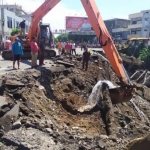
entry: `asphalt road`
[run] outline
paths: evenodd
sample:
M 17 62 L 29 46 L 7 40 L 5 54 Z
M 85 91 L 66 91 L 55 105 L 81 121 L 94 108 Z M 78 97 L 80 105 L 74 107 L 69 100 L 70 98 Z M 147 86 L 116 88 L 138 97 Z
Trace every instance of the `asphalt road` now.
M 4 74 L 10 72 L 15 71 L 17 70 L 13 70 L 12 65 L 13 62 L 8 60 L 4 60 L 0 55 L 0 74 Z M 31 60 L 21 60 L 19 72 L 20 71 L 26 70 L 31 68 Z M 81 48 L 77 48 L 76 51 L 78 55 L 82 55 L 83 53 L 83 51 L 81 51 Z M 47 65 L 52 62 L 50 61 L 52 60 L 45 60 L 45 64 Z M 96 49 L 94 50 L 99 50 L 101 49 L 93 48 L 88 48 L 93 50 Z M 55 50 L 58 56 L 58 51 L 56 48 Z M 17 64 L 16 62 L 16 66 L 17 68 Z

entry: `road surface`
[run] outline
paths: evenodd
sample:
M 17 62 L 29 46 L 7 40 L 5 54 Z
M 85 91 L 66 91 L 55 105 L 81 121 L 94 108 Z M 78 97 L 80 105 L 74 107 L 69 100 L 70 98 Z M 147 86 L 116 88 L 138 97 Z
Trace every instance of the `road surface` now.
M 13 62 L 8 60 L 3 60 L 3 59 L 0 55 L 0 74 L 4 74 L 10 72 L 15 71 L 17 70 L 13 70 L 12 65 Z M 21 71 L 26 70 L 31 68 L 31 60 L 21 60 L 20 67 L 19 71 L 20 69 Z M 77 48 L 76 51 L 78 55 L 82 55 L 83 51 L 81 51 L 81 48 Z M 48 65 L 51 61 L 52 60 L 45 60 L 45 64 Z M 94 48 L 90 48 L 88 49 L 92 49 L 95 50 L 93 49 L 99 50 L 101 49 Z M 56 48 L 55 50 L 58 56 L 58 51 Z M 16 64 L 17 66 L 17 63 Z

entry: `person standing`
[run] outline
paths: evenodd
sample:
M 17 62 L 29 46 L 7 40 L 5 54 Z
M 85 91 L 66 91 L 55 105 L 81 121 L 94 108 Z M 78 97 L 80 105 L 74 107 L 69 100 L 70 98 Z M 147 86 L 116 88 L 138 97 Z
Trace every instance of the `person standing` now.
M 82 65 L 82 69 L 84 69 L 85 64 L 86 66 L 85 70 L 87 71 L 88 67 L 88 63 L 90 59 L 90 51 L 89 53 L 87 48 L 85 48 L 85 51 L 83 53 L 83 58 L 82 56 L 83 61 Z
M 47 33 L 45 29 L 42 29 L 41 34 L 41 38 L 45 38 L 46 40 L 47 34 Z
M 41 40 L 39 44 L 39 64 L 40 66 L 45 65 L 44 62 L 44 58 L 45 48 L 44 44 L 45 40 L 44 36 L 42 39 L 41 37 Z
M 31 61 L 32 68 L 38 67 L 37 66 L 37 60 L 39 48 L 37 42 L 36 43 L 36 39 L 34 36 L 32 39 L 32 42 L 30 43 L 31 51 L 32 60 Z
M 66 42 L 63 42 L 62 45 L 62 53 L 60 54 L 65 54 L 65 50 Z
M 68 41 L 65 47 L 66 51 L 66 53 L 71 55 L 71 47 L 69 43 Z
M 60 40 L 58 43 L 58 51 L 59 55 L 61 55 L 62 47 L 62 42 Z
M 76 45 L 73 41 L 72 43 L 72 55 L 74 51 L 75 55 L 76 55 Z
M 19 38 L 18 37 L 14 40 L 16 41 L 12 44 L 12 48 L 13 60 L 13 69 L 17 69 L 15 67 L 15 63 L 17 60 L 18 69 L 20 69 L 20 63 L 21 55 L 23 55 L 23 51 L 20 41 L 19 43 Z
M 24 38 L 25 36 L 25 21 L 27 20 L 23 20 L 22 23 L 21 21 L 19 25 L 20 29 L 20 36 Z

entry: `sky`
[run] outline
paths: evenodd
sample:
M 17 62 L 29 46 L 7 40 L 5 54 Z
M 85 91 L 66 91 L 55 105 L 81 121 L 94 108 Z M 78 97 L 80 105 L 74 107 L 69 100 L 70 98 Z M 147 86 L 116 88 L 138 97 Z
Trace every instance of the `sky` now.
M 150 9 L 150 0 L 95 0 L 103 19 L 106 20 L 106 19 L 121 18 L 128 19 L 128 15 L 134 13 L 140 12 L 142 10 L 146 10 Z M 50 23 L 53 30 L 56 29 L 65 29 L 65 17 L 68 16 L 86 16 L 84 9 L 80 0 L 62 0 L 43 18 L 43 22 L 46 23 Z M 24 10 L 28 12 L 33 12 L 46 0 L 3 0 L 4 4 L 15 4 L 22 5 L 23 9 Z M 1 0 L 0 0 L 1 2 L 3 1 Z

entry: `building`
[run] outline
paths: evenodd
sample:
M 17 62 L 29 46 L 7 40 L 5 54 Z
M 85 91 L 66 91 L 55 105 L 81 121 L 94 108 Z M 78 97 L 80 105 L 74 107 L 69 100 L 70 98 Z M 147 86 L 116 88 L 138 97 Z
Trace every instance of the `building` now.
M 126 40 L 127 38 L 129 33 L 128 28 L 128 26 L 130 22 L 131 21 L 127 19 L 123 19 L 116 18 L 107 20 L 104 21 L 107 28 L 111 36 L 116 39 L 121 40 L 119 39 Z
M 129 34 L 128 38 L 139 37 L 149 37 L 150 35 L 150 10 L 144 10 L 142 11 L 137 13 L 131 14 L 129 16 L 130 22 L 130 26 L 129 24 L 128 28 L 130 32 L 130 36 Z
M 31 21 L 31 15 L 30 15 L 23 13 L 22 8 L 21 6 L 15 5 L 3 5 L 3 8 L 0 8 L 1 9 L 0 14 L 0 21 L 2 26 L 0 28 L 0 34 L 2 39 L 2 32 L 4 35 L 4 39 L 6 39 L 6 37 L 10 36 L 11 32 L 13 28 L 19 28 L 19 23 L 25 19 L 26 21 L 26 30 L 24 31 L 28 32 Z

